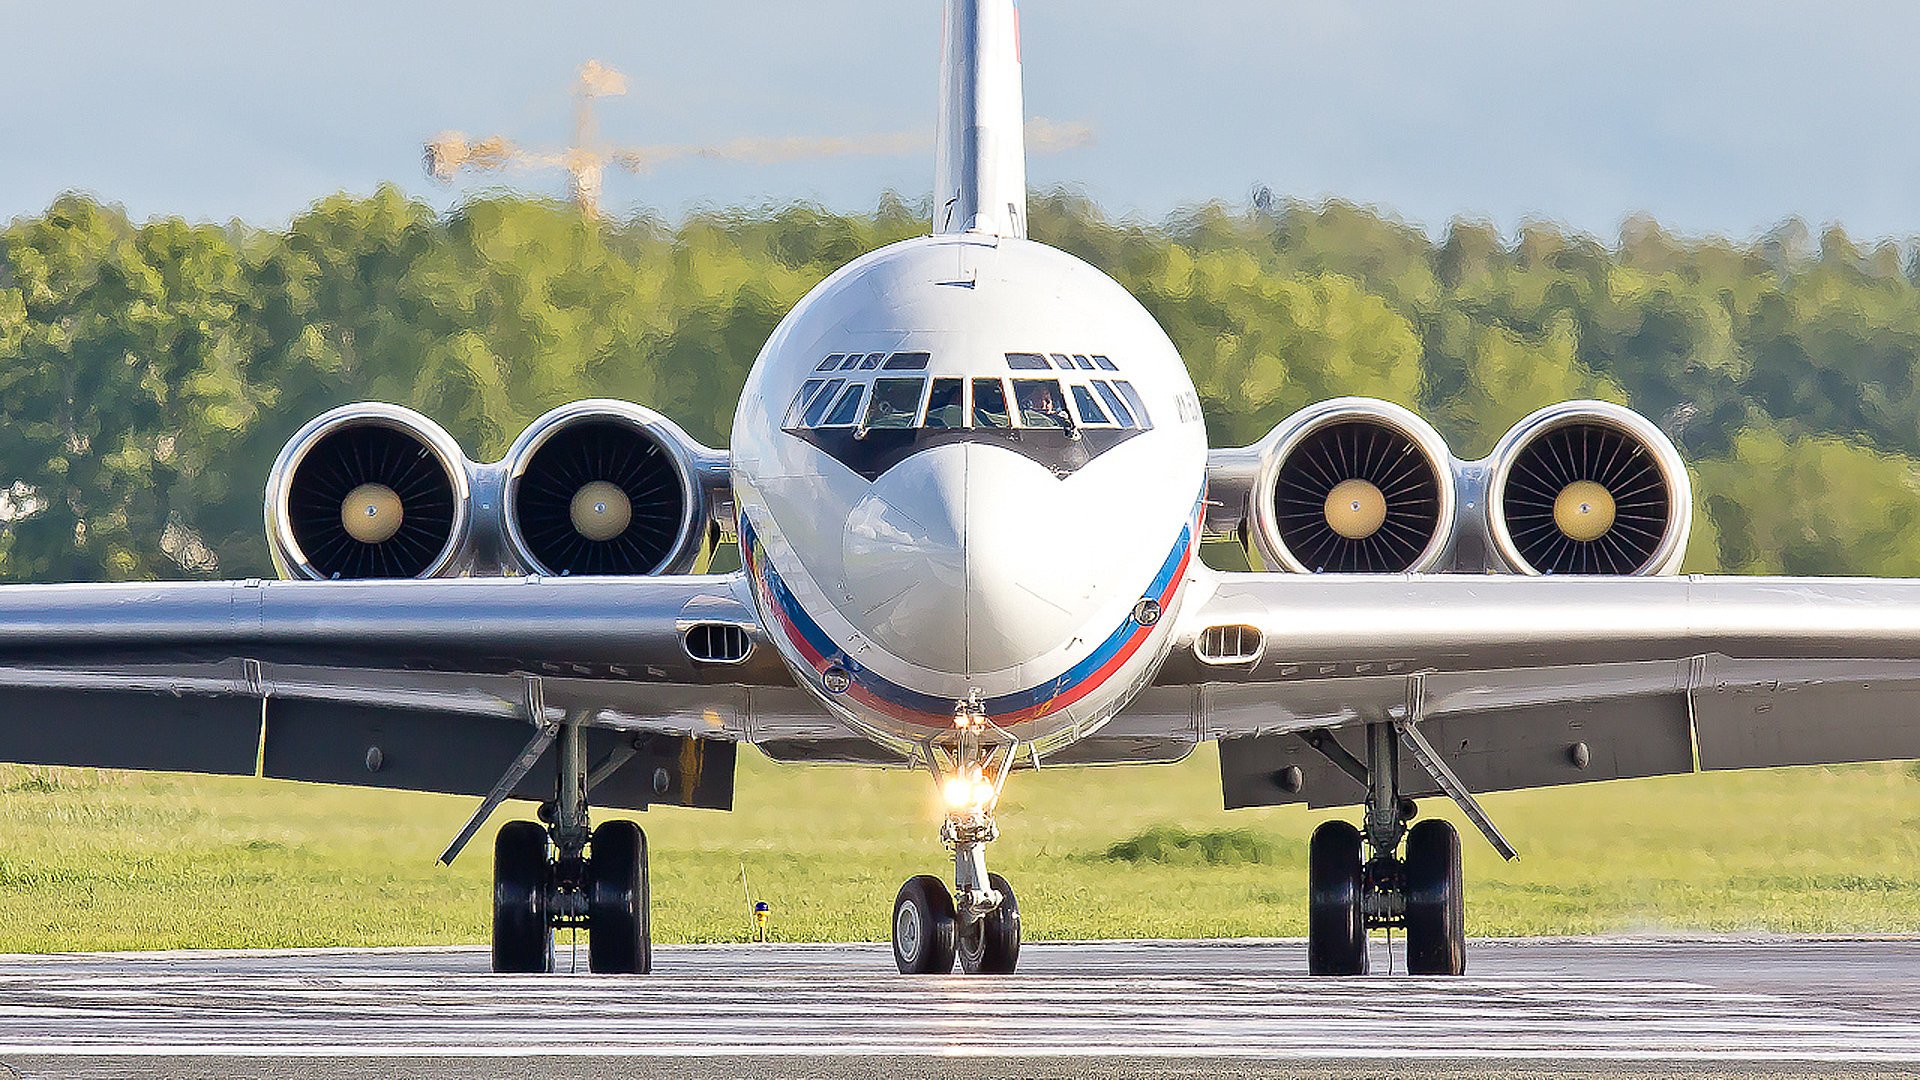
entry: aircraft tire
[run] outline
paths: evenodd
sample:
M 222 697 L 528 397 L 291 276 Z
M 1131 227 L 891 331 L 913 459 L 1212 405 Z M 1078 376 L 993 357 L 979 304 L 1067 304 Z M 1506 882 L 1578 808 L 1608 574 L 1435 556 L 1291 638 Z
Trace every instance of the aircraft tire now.
M 958 935 L 957 951 L 961 969 L 968 974 L 1012 974 L 1016 968 L 1021 942 L 1021 918 L 1016 897 L 1008 881 L 999 874 L 989 873 L 989 885 L 1003 896 L 1001 905 Z
M 644 832 L 636 823 L 626 820 L 610 820 L 599 825 L 593 832 L 587 869 L 587 905 L 589 940 L 589 965 L 591 972 L 613 974 L 649 974 L 651 969 L 650 878 L 647 844 Z
M 545 827 L 532 821 L 514 821 L 502 826 L 495 838 L 493 910 L 491 947 L 493 971 L 504 973 L 545 973 L 553 971 L 553 936 L 548 907 L 549 879 L 551 873 Z
M 1457 831 L 1446 821 L 1431 819 L 1416 824 L 1407 835 L 1405 860 L 1407 965 L 1410 975 L 1462 975 L 1466 967 L 1466 954 L 1461 844 Z
M 919 875 L 908 880 L 899 891 L 894 907 L 892 942 L 897 969 L 903 974 L 945 974 L 952 972 L 956 954 L 956 914 L 952 895 L 945 883 L 931 875 Z
M 1360 833 L 1352 824 L 1342 821 L 1328 821 L 1317 827 L 1310 840 L 1308 954 L 1310 975 L 1359 976 L 1368 972 L 1367 936 L 1363 910 L 1364 885 Z

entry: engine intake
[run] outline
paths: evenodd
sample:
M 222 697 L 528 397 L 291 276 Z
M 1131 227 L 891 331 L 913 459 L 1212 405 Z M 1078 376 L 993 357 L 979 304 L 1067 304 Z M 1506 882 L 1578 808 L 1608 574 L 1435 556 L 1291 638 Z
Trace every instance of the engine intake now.
M 518 439 L 506 458 L 504 506 L 507 543 L 526 570 L 550 576 L 680 573 L 695 568 L 707 550 L 710 530 L 701 459 L 707 452 L 670 421 L 640 406 L 611 400 L 589 400 L 561 406 L 535 421 Z
M 285 446 L 270 475 L 266 503 L 267 526 L 275 560 L 282 575 L 316 580 L 433 577 L 449 567 L 468 535 L 468 464 L 450 435 L 429 419 L 401 406 L 362 402 L 332 410 L 302 428 Z
M 1672 442 L 1649 421 L 1630 410 L 1604 402 L 1586 401 L 1550 406 L 1525 418 L 1504 436 L 1493 455 L 1488 494 L 1491 536 L 1496 554 L 1512 570 L 1530 574 L 1651 575 L 1676 572 L 1690 531 L 1692 496 L 1687 471 Z
M 1287 420 L 1271 434 L 1252 502 L 1251 551 L 1266 566 L 1299 572 L 1390 573 L 1430 569 L 1444 552 L 1454 524 L 1454 496 L 1449 453 L 1439 435 L 1426 422 L 1399 406 L 1371 399 L 1345 398 L 1312 405 Z

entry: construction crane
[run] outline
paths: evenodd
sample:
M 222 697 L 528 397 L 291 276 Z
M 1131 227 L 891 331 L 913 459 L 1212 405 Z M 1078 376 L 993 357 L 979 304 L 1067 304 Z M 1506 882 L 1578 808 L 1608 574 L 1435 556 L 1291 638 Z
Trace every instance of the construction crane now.
M 560 168 L 567 173 L 569 198 L 589 217 L 601 217 L 600 197 L 606 168 L 614 167 L 642 175 L 665 163 L 692 158 L 764 164 L 823 157 L 908 154 L 924 150 L 931 138 L 916 132 L 837 137 L 742 137 L 718 143 L 627 147 L 608 146 L 600 137 L 594 101 L 627 93 L 627 76 L 596 60 L 590 60 L 580 69 L 574 85 L 573 135 L 570 145 L 560 150 L 525 149 L 497 134 L 473 141 L 459 131 L 444 132 L 424 145 L 424 165 L 429 178 L 448 184 L 462 171 L 499 171 L 511 168 Z M 1093 143 L 1092 128 L 1080 123 L 1060 124 L 1037 118 L 1029 122 L 1027 151 L 1042 153 L 1078 148 Z

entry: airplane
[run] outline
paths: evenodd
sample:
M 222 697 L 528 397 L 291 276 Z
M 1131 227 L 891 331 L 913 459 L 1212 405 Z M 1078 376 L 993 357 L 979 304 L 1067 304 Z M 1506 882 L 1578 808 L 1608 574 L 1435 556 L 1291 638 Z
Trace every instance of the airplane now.
M 278 580 L 0 587 L 0 761 L 248 775 L 481 795 L 480 805 L 441 858 L 450 862 L 507 798 L 540 799 L 540 820 L 507 822 L 494 839 L 491 959 L 496 971 L 551 972 L 556 927 L 586 928 L 594 972 L 651 971 L 649 848 L 631 820 L 591 821 L 590 808 L 730 807 L 739 743 L 779 760 L 919 768 L 940 787 L 951 873 L 907 880 L 892 907 L 892 952 L 902 974 L 1015 972 L 1023 933 L 1016 890 L 986 864 L 1000 797 L 1015 774 L 1052 765 L 1166 763 L 1216 740 L 1227 806 L 1359 806 L 1359 822 L 1328 820 L 1310 838 L 1308 968 L 1315 975 L 1365 975 L 1370 931 L 1403 929 L 1410 973 L 1459 976 L 1467 965 L 1460 836 L 1446 820 L 1417 817 L 1419 799 L 1443 795 L 1505 856 L 1515 852 L 1476 797 L 1490 791 L 1719 769 L 1920 757 L 1911 704 L 1920 672 L 1920 581 L 1678 576 L 1693 507 L 1686 464 L 1658 426 L 1620 405 L 1574 400 L 1528 415 L 1481 461 L 1463 461 L 1411 410 L 1347 397 L 1304 408 L 1252 446 L 1210 451 L 1201 401 L 1174 344 L 1143 306 L 1099 269 L 1027 237 L 1020 43 L 1016 0 L 946 0 L 931 231 L 858 257 L 810 291 L 775 328 L 746 379 L 726 451 L 703 447 L 662 414 L 619 400 L 580 400 L 535 420 L 498 463 L 476 463 L 432 420 L 401 406 L 366 402 L 328 411 L 295 434 L 270 470 L 264 507 Z M 1207 539 L 1239 542 L 1253 570 L 1220 572 L 1197 557 Z M 708 573 L 715 545 L 737 539 L 742 569 Z

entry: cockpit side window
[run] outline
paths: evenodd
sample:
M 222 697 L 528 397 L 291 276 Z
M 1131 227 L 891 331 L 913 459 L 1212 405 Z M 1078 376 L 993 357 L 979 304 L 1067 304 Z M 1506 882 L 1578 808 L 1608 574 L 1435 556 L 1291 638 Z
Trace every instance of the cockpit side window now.
M 886 357 L 886 353 L 872 353 L 867 355 L 865 359 L 860 366 L 862 370 L 869 370 L 878 368 Z
M 846 388 L 821 427 L 843 427 L 853 425 L 858 415 L 865 389 L 863 384 L 855 383 Z
M 1093 393 L 1085 385 L 1075 385 L 1070 388 L 1081 423 L 1091 425 L 1107 425 L 1111 422 L 1094 397 Z
M 1130 382 L 1122 380 L 1116 380 L 1114 384 L 1127 403 L 1142 428 L 1150 428 L 1152 424 L 1149 414 L 1140 396 Z
M 796 425 L 807 403 L 825 382 L 820 379 L 810 379 L 805 382 L 791 404 L 783 422 L 782 427 L 791 427 Z
M 975 427 L 1008 429 L 1011 425 L 1004 384 L 998 378 L 978 378 L 973 380 L 973 423 Z
M 1116 366 L 1110 358 L 1104 355 L 1094 355 L 1092 359 L 1099 370 L 1113 371 L 1117 370 Z
M 924 427 L 931 430 L 963 428 L 967 425 L 964 404 L 964 380 L 956 378 L 938 378 L 933 380 L 928 402 Z
M 1037 353 L 1006 353 L 1005 357 L 1009 368 L 1013 370 L 1048 370 L 1048 364 L 1045 356 Z
M 1086 355 L 1075 354 L 1074 359 L 1075 363 L 1079 369 L 1088 370 L 1093 370 L 1095 366 L 1092 360 Z
M 1051 379 L 1016 379 L 1013 384 L 1022 426 L 1031 429 L 1073 430 L 1073 423 L 1066 410 L 1066 406 L 1059 382 Z
M 922 393 L 927 381 L 920 378 L 881 378 L 876 380 L 870 404 L 863 427 L 868 430 L 907 429 L 912 428 L 919 413 Z
M 805 415 L 805 426 L 814 427 L 820 424 L 840 387 L 844 385 L 845 379 L 832 379 L 811 399 Z
M 1061 370 L 1071 370 L 1073 366 L 1069 357 L 1065 354 L 1050 354 L 1055 367 Z
M 831 354 L 824 359 L 818 366 L 816 370 L 824 372 L 834 370 L 843 362 L 845 358 L 844 354 Z
M 1123 427 L 1132 427 L 1136 424 L 1125 403 L 1111 385 L 1103 380 L 1094 382 L 1095 388 L 1111 412 L 1116 423 Z
M 887 359 L 882 370 L 905 370 L 922 371 L 927 368 L 930 360 L 930 353 L 923 351 L 919 352 L 897 352 Z

